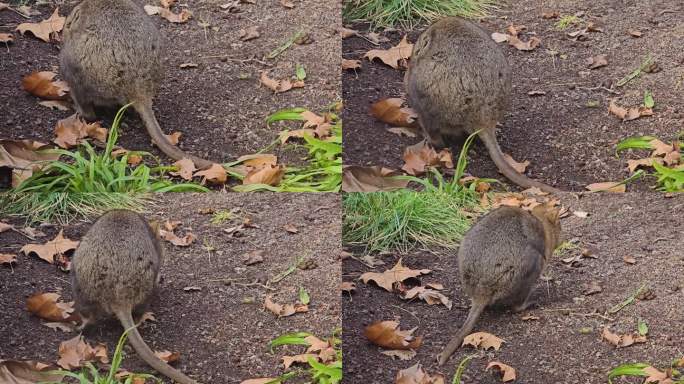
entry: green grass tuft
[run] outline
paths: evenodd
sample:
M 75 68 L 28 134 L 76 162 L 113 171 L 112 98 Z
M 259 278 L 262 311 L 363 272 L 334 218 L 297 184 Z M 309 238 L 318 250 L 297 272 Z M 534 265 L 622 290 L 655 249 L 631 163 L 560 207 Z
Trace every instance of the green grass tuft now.
M 49 221 L 55 220 L 64 223 L 73 218 L 97 215 L 114 208 L 126 208 L 140 211 L 146 194 L 160 192 L 205 192 L 209 190 L 199 184 L 189 183 L 176 184 L 165 177 L 165 173 L 175 168 L 158 166 L 152 168 L 142 163 L 136 166 L 129 166 L 128 159 L 129 155 L 152 156 L 144 152 L 133 152 L 127 153 L 118 158 L 112 156 L 118 137 L 118 128 L 127 105 L 119 110 L 109 131 L 104 151 L 97 152 L 94 147 L 84 140 L 74 152 L 61 149 L 45 150 L 60 154 L 61 160 L 48 162 L 43 168 L 21 183 L 17 188 L 0 195 L 0 214 L 5 214 L 26 217 L 28 222 Z
M 577 16 L 573 15 L 567 15 L 562 17 L 555 23 L 555 25 L 556 29 L 560 30 L 564 30 L 571 25 L 579 24 L 580 20 Z
M 471 225 L 471 216 L 466 213 L 479 210 L 479 194 L 474 190 L 476 183 L 466 186 L 458 183 L 465 171 L 467 150 L 477 134 L 477 131 L 467 139 L 459 156 L 453 180 L 447 182 L 439 172 L 433 169 L 428 177 L 424 179 L 407 176 L 403 177 L 421 185 L 423 191 L 415 191 L 406 189 L 388 192 L 360 193 L 348 193 L 343 198 L 343 241 L 349 245 L 364 245 L 367 251 L 376 252 L 393 250 L 406 251 L 417 246 L 428 248 L 438 246 L 452 249 L 457 247 L 463 235 Z
M 468 18 L 477 18 L 486 16 L 494 7 L 496 0 L 348 0 L 343 10 L 343 17 L 346 22 L 369 22 L 373 28 L 384 28 L 400 26 L 409 29 L 420 23 L 429 23 L 446 16 L 458 16 Z

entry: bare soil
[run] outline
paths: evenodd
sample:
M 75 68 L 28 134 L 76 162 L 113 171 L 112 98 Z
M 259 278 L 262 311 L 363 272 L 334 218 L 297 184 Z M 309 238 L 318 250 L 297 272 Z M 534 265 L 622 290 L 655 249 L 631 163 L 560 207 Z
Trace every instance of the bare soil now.
M 490 361 L 500 361 L 517 369 L 517 383 L 563 383 L 594 384 L 607 382 L 607 371 L 623 363 L 645 362 L 661 368 L 668 368 L 671 361 L 683 357 L 684 336 L 680 330 L 684 316 L 684 279 L 681 272 L 684 267 L 684 255 L 682 251 L 684 218 L 674 214 L 684 208 L 684 196 L 667 198 L 657 194 L 628 193 L 623 195 L 588 195 L 580 197 L 568 193 L 561 197 L 563 204 L 571 210 L 589 212 L 587 219 L 571 215 L 561 220 L 564 240 L 574 239 L 579 246 L 551 260 L 533 295 L 538 306 L 521 314 L 486 310 L 474 330 L 492 333 L 506 341 L 499 351 L 477 352 L 471 347 L 461 347 L 444 367 L 437 368 L 436 356 L 465 320 L 470 302 L 460 289 L 455 251 L 451 252 L 441 249 L 417 250 L 405 255 L 389 254 L 381 258 L 386 264 L 377 268 L 379 272 L 391 267 L 401 255 L 405 266 L 415 269 L 429 268 L 433 272 L 422 278 L 421 283 L 438 282 L 445 285 L 445 294 L 455 303 L 451 311 L 442 306 L 429 306 L 421 301 L 404 301 L 372 283 L 367 285 L 356 279 L 370 269 L 353 258 L 343 260 L 343 280 L 357 282 L 356 293 L 343 296 L 344 359 L 345 379 L 352 383 L 391 383 L 399 371 L 420 362 L 427 372 L 445 374 L 449 383 L 459 362 L 467 356 L 476 354 L 463 375 L 463 383 L 497 383 L 501 380 L 483 369 Z M 424 337 L 424 342 L 411 361 L 392 360 L 363 336 L 364 327 L 375 321 L 399 319 L 402 329 L 418 328 L 415 334 Z M 604 326 L 619 334 L 635 333 L 639 317 L 648 323 L 648 342 L 618 349 L 599 338 Z M 614 314 L 606 314 L 607 310 L 632 295 L 642 284 L 646 284 L 651 294 L 649 299 L 639 300 Z M 562 258 L 578 255 L 587 248 L 595 258 L 584 258 L 572 265 L 562 262 Z M 588 296 L 584 294 L 592 282 L 598 283 L 603 291 Z M 631 265 L 622 260 L 627 256 L 635 257 L 636 263 Z M 522 320 L 523 315 L 539 316 L 538 320 Z M 618 379 L 615 383 L 639 382 Z
M 340 58 L 340 40 L 337 31 L 340 25 L 340 3 L 335 1 L 312 1 L 294 0 L 294 9 L 286 9 L 277 1 L 261 1 L 256 4 L 241 2 L 233 11 L 220 8 L 231 1 L 190 0 L 172 8 L 177 14 L 183 7 L 193 12 L 193 18 L 183 24 L 173 24 L 157 16 L 151 16 L 167 39 L 167 50 L 164 59 L 165 80 L 155 100 L 155 113 L 165 133 L 181 132 L 180 149 L 219 162 L 233 160 L 242 155 L 254 153 L 273 142 L 282 128 L 278 125 L 267 127 L 264 120 L 267 116 L 283 108 L 302 107 L 319 112 L 341 97 L 339 68 Z M 70 115 L 74 111 L 54 111 L 37 104 L 39 100 L 22 89 L 21 78 L 34 71 L 58 71 L 59 42 L 45 43 L 28 34 L 23 37 L 15 32 L 15 44 L 0 47 L 0 99 L 4 100 L 0 117 L 0 138 L 53 141 L 56 121 Z M 119 144 L 128 149 L 149 151 L 158 156 L 162 153 L 152 146 L 141 121 L 135 113 L 129 112 L 125 119 Z M 259 84 L 260 71 L 266 71 L 270 77 L 278 79 L 291 78 L 295 73 L 295 64 L 303 65 L 307 74 L 305 87 L 277 94 Z M 34 7 L 43 13 L 28 20 L 9 10 L 0 12 L 0 31 L 10 33 L 19 23 L 46 19 L 54 11 L 54 5 Z M 308 32 L 309 44 L 295 44 L 274 59 L 265 59 L 266 55 L 282 45 L 298 31 Z M 245 42 L 240 39 L 240 31 L 257 26 L 261 36 Z M 66 15 L 77 2 L 70 1 L 60 6 L 60 15 Z M 197 67 L 181 68 L 181 64 L 196 63 Z M 105 125 L 109 126 L 113 116 L 105 116 Z
M 681 95 L 684 84 L 684 53 L 675 48 L 684 36 L 684 7 L 681 2 L 670 0 L 636 1 L 595 0 L 563 1 L 522 0 L 502 3 L 499 9 L 479 24 L 487 31 L 504 33 L 510 24 L 525 25 L 528 29 L 521 34 L 523 41 L 535 36 L 541 39 L 541 47 L 525 52 L 500 43 L 514 72 L 512 105 L 499 130 L 499 142 L 503 150 L 519 161 L 530 160 L 526 175 L 565 190 L 577 191 L 594 182 L 622 180 L 628 176 L 625 159 L 637 155 L 626 153 L 618 159 L 615 155 L 615 146 L 621 140 L 630 136 L 653 135 L 665 141 L 673 140 L 682 129 L 684 120 L 684 100 Z M 401 137 L 386 131 L 389 126 L 371 117 L 368 112 L 370 104 L 383 98 L 404 96 L 403 71 L 394 70 L 378 61 L 371 63 L 364 59 L 361 70 L 344 72 L 343 77 L 345 163 L 352 165 L 379 165 L 399 169 L 403 164 L 402 156 L 404 148 L 422 139 Z M 343 58 L 360 60 L 369 49 L 394 47 L 407 32 L 412 43 L 423 30 L 423 26 L 411 31 L 401 30 L 383 33 L 391 41 L 376 47 L 361 37 L 343 39 Z M 607 112 L 610 99 L 615 99 L 619 106 L 641 106 L 646 89 L 653 93 L 656 104 L 653 116 L 623 123 Z M 497 170 L 482 144 L 478 142 L 470 153 L 468 171 L 477 177 L 493 177 L 510 184 Z M 646 73 L 621 87 L 616 86 L 617 82 L 638 67 L 649 54 L 658 62 L 660 72 Z M 563 16 L 581 12 L 581 24 L 573 25 L 562 31 L 555 27 L 556 19 L 542 19 L 542 13 L 556 11 Z M 588 41 L 575 41 L 566 34 L 585 27 L 590 21 L 603 32 L 587 32 Z M 609 65 L 589 71 L 586 60 L 601 54 L 606 54 Z M 655 182 L 647 177 L 628 188 L 633 191 L 644 191 Z M 641 38 L 631 37 L 627 30 L 640 30 Z M 539 96 L 527 95 L 533 91 L 546 92 Z M 364 26 L 357 25 L 353 28 L 364 30 Z
M 341 311 L 338 291 L 340 271 L 340 237 L 339 198 L 333 194 L 213 194 L 172 194 L 156 195 L 147 215 L 152 220 L 181 220 L 183 230 L 192 231 L 198 238 L 188 247 L 180 248 L 164 242 L 166 254 L 162 272 L 163 280 L 150 309 L 158 320 L 142 324 L 141 333 L 153 349 L 181 352 L 181 358 L 176 367 L 203 383 L 237 383 L 248 378 L 277 376 L 283 372 L 280 357 L 302 349 L 278 348 L 275 354 L 268 353 L 268 342 L 286 332 L 307 331 L 324 338 L 340 326 Z M 36 257 L 20 254 L 14 268 L 0 266 L 0 359 L 32 359 L 49 363 L 57 360 L 59 343 L 77 335 L 54 330 L 42 325 L 43 321 L 26 311 L 25 299 L 37 292 L 60 292 L 65 301 L 72 299 L 69 276 Z M 266 294 L 274 294 L 274 302 L 295 303 L 300 287 L 304 287 L 311 296 L 309 311 L 280 319 L 262 307 Z M 113 320 L 87 329 L 84 334 L 87 343 L 105 343 L 110 356 L 122 331 L 121 326 Z M 0 253 L 15 253 L 30 240 L 12 231 L 0 232 Z M 141 361 L 130 347 L 126 347 L 123 367 L 132 372 L 151 372 L 150 368 Z M 238 209 L 233 220 L 217 225 L 210 223 L 212 215 L 198 212 L 205 209 L 222 210 Z M 269 284 L 274 290 L 264 288 L 268 281 L 288 269 L 298 257 L 308 261 L 309 269 L 297 269 L 278 283 Z M 78 222 L 63 227 L 65 237 L 78 240 L 91 224 Z M 263 262 L 249 266 L 243 263 L 244 254 L 263 249 Z M 251 217 L 254 227 L 245 229 L 237 236 L 225 231 L 242 223 L 245 216 Z M 53 238 L 61 228 L 53 226 L 41 226 L 45 236 L 35 240 L 41 243 Z M 283 227 L 288 224 L 295 226 L 299 233 L 288 233 Z

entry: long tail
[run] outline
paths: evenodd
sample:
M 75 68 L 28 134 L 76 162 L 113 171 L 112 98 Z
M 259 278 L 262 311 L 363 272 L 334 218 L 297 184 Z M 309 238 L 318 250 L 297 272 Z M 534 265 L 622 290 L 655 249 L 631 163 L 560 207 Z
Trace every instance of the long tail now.
M 203 169 L 209 168 L 213 163 L 212 162 L 186 153 L 170 143 L 164 135 L 151 107 L 151 103 L 147 102 L 135 102 L 134 107 L 142 119 L 149 135 L 156 146 L 164 153 L 175 160 L 179 160 L 183 158 L 190 158 L 198 169 Z
M 516 184 L 524 188 L 536 187 L 546 192 L 553 193 L 560 193 L 560 190 L 543 183 L 531 179 L 522 174 L 518 173 L 505 159 L 497 141 L 495 131 L 485 129 L 479 132 L 479 135 L 481 139 L 485 144 L 492 159 L 500 171 L 510 180 Z
M 449 358 L 462 344 L 465 337 L 472 332 L 473 329 L 476 322 L 487 305 L 483 303 L 478 303 L 473 301 L 472 305 L 469 311 L 466 321 L 458 331 L 452 338 L 438 357 L 438 361 L 440 366 L 444 364 Z
M 154 353 L 144 341 L 138 331 L 137 327 L 134 322 L 130 310 L 126 311 L 125 310 L 115 314 L 125 329 L 129 330 L 128 340 L 138 355 L 148 364 L 157 371 L 178 383 L 185 384 L 200 384 L 169 365 L 156 356 Z

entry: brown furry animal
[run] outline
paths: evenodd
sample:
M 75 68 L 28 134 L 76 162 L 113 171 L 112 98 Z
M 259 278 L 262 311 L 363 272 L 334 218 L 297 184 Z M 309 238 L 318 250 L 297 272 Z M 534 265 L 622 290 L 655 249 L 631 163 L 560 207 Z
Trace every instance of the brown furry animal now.
M 466 321 L 439 356 L 439 365 L 444 364 L 457 348 L 461 346 L 464 337 L 470 334 L 476 322 L 485 308 L 489 306 L 511 307 L 516 312 L 526 309 L 530 304 L 529 298 L 533 289 L 547 262 L 560 242 L 560 224 L 557 209 L 540 205 L 529 212 L 517 207 L 502 206 L 490 212 L 480 219 L 465 235 L 458 252 L 459 273 L 463 289 L 471 299 L 472 303 Z
M 87 120 L 96 119 L 95 108 L 119 106 L 131 103 L 142 119 L 152 140 L 165 154 L 174 159 L 191 158 L 198 168 L 204 169 L 211 166 L 212 162 L 187 154 L 169 142 L 162 131 L 152 109 L 153 99 L 163 78 L 162 52 L 163 48 L 163 39 L 156 27 L 140 6 L 132 0 L 83 0 L 68 16 L 64 27 L 63 42 L 60 54 L 60 70 L 63 78 L 68 84 L 77 112 Z
M 511 91 L 511 71 L 505 57 L 496 44 L 480 27 L 464 19 L 452 17 L 437 21 L 421 34 L 414 46 L 406 78 L 407 101 L 416 112 L 425 136 L 434 147 L 441 148 L 446 146 L 445 139 L 449 137 L 461 137 L 466 133 L 471 134 L 479 130 L 479 136 L 499 170 L 514 183 L 524 188 L 537 187 L 548 192 L 560 192 L 551 186 L 532 180 L 516 171 L 505 159 L 496 139 L 496 125 L 503 117 L 508 108 Z
M 82 327 L 101 318 L 113 315 L 117 317 L 125 329 L 129 330 L 128 340 L 141 358 L 158 372 L 182 384 L 196 384 L 198 383 L 158 358 L 143 340 L 132 317 L 132 312 L 141 313 L 156 287 L 163 254 L 157 230 L 152 228 L 142 216 L 134 212 L 126 210 L 113 210 L 106 213 L 95 222 L 82 239 L 74 255 L 72 269 L 72 285 L 77 310 L 83 319 Z

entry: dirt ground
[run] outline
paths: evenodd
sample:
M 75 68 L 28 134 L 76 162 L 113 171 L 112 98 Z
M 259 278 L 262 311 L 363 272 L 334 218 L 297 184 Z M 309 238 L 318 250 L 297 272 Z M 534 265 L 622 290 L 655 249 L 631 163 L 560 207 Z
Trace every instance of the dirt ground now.
M 143 324 L 140 332 L 153 349 L 179 351 L 182 357 L 176 367 L 203 383 L 236 383 L 249 378 L 277 376 L 283 372 L 279 357 L 302 349 L 278 348 L 275 354 L 268 353 L 267 343 L 281 334 L 298 331 L 312 332 L 323 339 L 340 326 L 341 311 L 338 291 L 340 271 L 340 236 L 339 197 L 332 194 L 173 194 L 157 195 L 155 205 L 149 205 L 148 218 L 181 220 L 183 230 L 190 230 L 198 237 L 192 245 L 183 249 L 164 242 L 166 257 L 162 270 L 163 280 L 150 309 L 156 316 L 157 322 Z M 47 362 L 57 361 L 59 343 L 77 335 L 54 330 L 42 325 L 42 321 L 25 310 L 27 297 L 37 292 L 61 292 L 66 302 L 72 298 L 68 275 L 34 256 L 28 257 L 22 254 L 13 268 L 0 266 L 0 359 L 32 359 Z M 263 308 L 265 294 L 274 294 L 274 300 L 281 303 L 295 303 L 300 286 L 310 293 L 309 312 L 279 319 Z M 83 335 L 90 344 L 106 343 L 110 358 L 122 329 L 115 320 L 87 329 Z M 29 240 L 12 231 L 0 232 L 0 253 L 17 253 Z M 276 290 L 270 291 L 255 283 L 263 284 L 286 270 L 299 256 L 309 261 L 310 269 L 298 269 L 278 283 L 269 284 Z M 200 208 L 219 210 L 237 209 L 234 220 L 218 225 L 210 224 L 211 215 L 199 213 Z M 123 366 L 130 371 L 147 372 L 151 371 L 128 346 Z M 90 225 L 84 222 L 63 227 L 65 236 L 71 239 L 80 239 Z M 254 250 L 265 250 L 262 263 L 246 266 L 243 262 L 243 255 Z M 238 237 L 225 231 L 240 224 L 246 214 L 256 226 L 244 229 Z M 60 228 L 43 227 L 44 236 L 36 242 L 43 242 L 54 237 Z M 299 233 L 290 233 L 282 228 L 287 224 L 295 226 Z M 185 287 L 200 287 L 186 292 Z
M 444 373 L 449 383 L 459 362 L 468 355 L 475 354 L 463 377 L 465 383 L 499 383 L 500 379 L 485 371 L 486 363 L 497 360 L 517 369 L 517 383 L 561 383 L 594 384 L 607 382 L 607 372 L 622 363 L 645 362 L 666 369 L 672 360 L 684 356 L 684 335 L 680 332 L 684 315 L 684 279 L 681 272 L 684 267 L 684 256 L 682 252 L 684 219 L 674 214 L 684 209 L 684 197 L 667 198 L 657 194 L 628 193 L 623 195 L 588 195 L 579 198 L 568 193 L 562 197 L 563 205 L 574 211 L 589 212 L 587 219 L 571 215 L 561 221 L 564 239 L 577 242 L 578 247 L 552 259 L 533 295 L 538 306 L 521 314 L 486 310 L 473 331 L 491 332 L 506 341 L 498 352 L 479 353 L 470 347 L 461 348 L 441 370 L 437 367 L 436 356 L 466 318 L 469 302 L 460 289 L 455 253 L 442 250 L 419 250 L 403 255 L 403 264 L 414 269 L 428 268 L 433 272 L 423 277 L 421 283 L 436 282 L 444 284 L 447 296 L 455 302 L 452 310 L 415 301 L 407 302 L 371 283 L 367 285 L 356 279 L 370 269 L 352 258 L 343 260 L 343 280 L 357 282 L 356 293 L 343 296 L 344 359 L 345 379 L 351 382 L 391 383 L 399 371 L 420 362 L 428 373 Z M 425 338 L 412 361 L 400 361 L 384 355 L 363 336 L 364 327 L 376 320 L 400 320 L 401 329 L 417 328 L 416 334 Z M 636 332 L 638 317 L 646 321 L 649 330 L 647 343 L 617 349 L 599 338 L 604 325 L 619 334 Z M 613 315 L 602 316 L 607 310 L 633 294 L 642 284 L 646 284 L 652 295 L 651 300 L 639 300 Z M 562 262 L 562 258 L 578 255 L 586 247 L 596 258 L 584 258 L 572 266 Z M 400 255 L 390 254 L 381 258 L 386 264 L 377 268 L 379 272 L 392 267 Z M 588 296 L 583 293 L 592 282 L 597 282 L 603 291 Z M 633 256 L 637 263 L 631 265 L 622 260 L 627 256 Z M 527 314 L 538 316 L 538 320 L 521 320 Z M 588 333 L 579 333 L 582 328 L 590 328 Z M 615 383 L 631 382 L 617 379 Z
M 164 68 L 166 79 L 155 100 L 155 113 L 165 133 L 181 132 L 180 149 L 219 162 L 233 160 L 242 155 L 254 153 L 270 144 L 282 128 L 277 124 L 269 128 L 265 123 L 265 117 L 282 108 L 303 107 L 318 112 L 342 97 L 339 72 L 340 40 L 337 31 L 340 25 L 340 4 L 336 1 L 314 1 L 294 0 L 294 9 L 286 9 L 277 1 L 260 1 L 256 4 L 241 2 L 231 11 L 219 7 L 232 1 L 190 0 L 172 8 L 176 13 L 185 8 L 193 12 L 193 18 L 184 24 L 173 24 L 157 16 L 151 16 L 167 40 Z M 59 43 L 44 43 L 29 35 L 22 37 L 15 31 L 15 44 L 0 47 L 0 99 L 4 100 L 0 119 L 0 138 L 52 141 L 56 122 L 74 112 L 54 111 L 37 104 L 39 100 L 22 89 L 21 78 L 34 71 L 58 70 Z M 132 112 L 125 118 L 119 143 L 123 148 L 149 151 L 158 156 L 162 153 L 152 146 L 140 119 Z M 280 79 L 293 77 L 296 63 L 303 65 L 307 74 L 305 88 L 276 94 L 259 84 L 260 71 L 267 71 L 270 77 Z M 263 58 L 301 30 L 308 32 L 311 42 L 303 45 L 295 44 L 273 60 Z M 0 12 L 0 32 L 12 32 L 18 23 L 28 22 L 16 13 L 6 10 Z M 257 26 L 261 36 L 253 40 L 240 41 L 240 31 Z M 30 19 L 34 22 L 48 18 L 54 9 L 54 5 L 35 7 L 43 13 Z M 60 15 L 66 15 L 77 2 L 69 1 L 60 5 Z M 180 68 L 185 63 L 197 64 L 195 68 Z M 106 127 L 110 125 L 112 116 L 105 118 Z M 150 0 L 146 4 L 158 4 Z
M 533 35 L 541 39 L 541 47 L 525 53 L 505 44 L 499 44 L 513 70 L 512 105 L 499 130 L 499 141 L 503 151 L 519 161 L 530 160 L 526 175 L 565 190 L 577 191 L 594 182 L 622 180 L 628 176 L 625 158 L 633 155 L 615 157 L 615 144 L 629 136 L 652 135 L 671 142 L 684 127 L 684 100 L 681 95 L 684 84 L 684 53 L 677 48 L 684 35 L 684 6 L 681 1 L 669 0 L 635 1 L 596 0 L 562 1 L 523 0 L 503 2 L 492 17 L 484 19 L 480 25 L 489 32 L 504 32 L 509 24 L 528 26 L 521 39 L 527 40 Z M 368 112 L 371 103 L 384 98 L 404 96 L 403 71 L 394 70 L 378 61 L 371 63 L 364 59 L 361 70 L 344 72 L 343 77 L 345 164 L 362 165 L 381 165 L 396 169 L 403 165 L 402 154 L 405 147 L 418 142 L 421 138 L 406 138 L 387 132 L 388 125 L 374 119 Z M 640 106 L 646 89 L 653 93 L 656 104 L 653 116 L 623 123 L 607 112 L 609 101 L 614 98 L 620 106 Z M 482 144 L 477 144 L 471 152 L 468 171 L 478 177 L 493 177 L 504 181 Z M 360 60 L 368 50 L 378 48 L 361 37 L 343 39 L 343 58 Z M 616 83 L 639 66 L 650 53 L 661 69 L 658 73 L 644 74 L 621 88 Z M 582 12 L 582 25 L 571 26 L 561 32 L 554 25 L 559 19 L 542 19 L 542 13 L 554 11 L 566 16 Z M 586 26 L 590 21 L 603 32 L 588 32 L 588 41 L 575 41 L 566 35 Z M 589 71 L 585 60 L 601 54 L 607 55 L 608 66 Z M 406 32 L 401 30 L 383 34 L 392 40 L 379 46 L 384 49 L 397 44 Z M 643 191 L 655 183 L 649 178 L 630 185 L 629 191 Z M 415 41 L 424 26 L 409 32 L 409 41 Z M 633 38 L 627 33 L 631 28 L 642 32 L 641 38 Z M 546 92 L 540 96 L 528 96 L 531 91 Z M 596 108 L 587 107 L 591 103 L 599 103 Z

